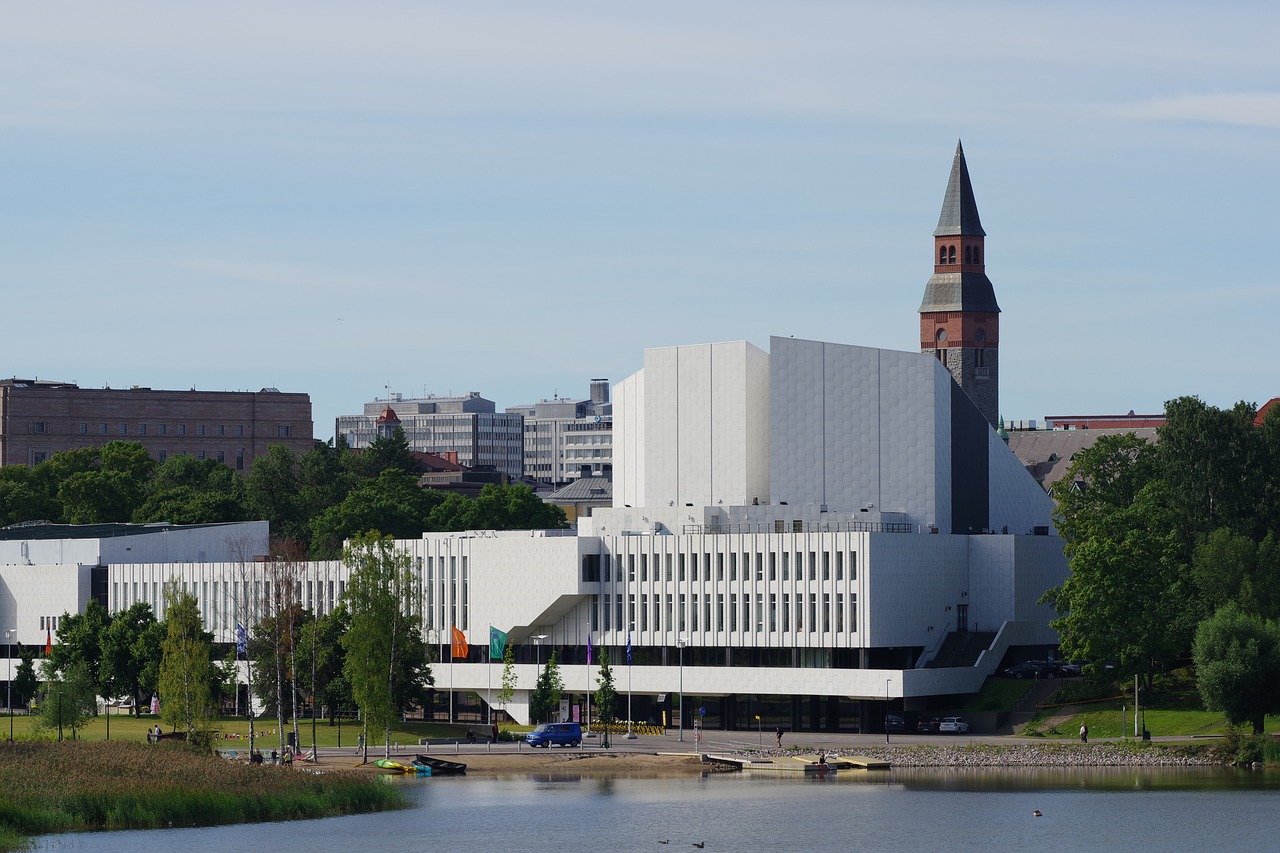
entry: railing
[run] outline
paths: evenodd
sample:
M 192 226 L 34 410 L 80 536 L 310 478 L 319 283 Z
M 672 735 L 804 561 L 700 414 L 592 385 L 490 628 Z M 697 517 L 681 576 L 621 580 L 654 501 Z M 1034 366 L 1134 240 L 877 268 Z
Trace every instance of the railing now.
M 686 535 L 798 533 L 845 532 L 900 533 L 912 533 L 915 529 L 914 524 L 902 522 L 869 522 L 857 521 L 812 523 L 797 520 L 778 523 L 753 523 L 718 525 L 705 525 L 689 524 L 681 526 L 681 534 Z

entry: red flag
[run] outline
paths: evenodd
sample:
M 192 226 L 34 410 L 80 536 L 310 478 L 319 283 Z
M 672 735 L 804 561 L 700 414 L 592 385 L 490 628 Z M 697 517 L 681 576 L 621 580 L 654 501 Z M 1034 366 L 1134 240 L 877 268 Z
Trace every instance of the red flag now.
M 469 645 L 463 632 L 453 625 L 452 630 L 452 651 L 451 653 L 453 658 L 466 658 L 469 654 Z
M 51 629 L 47 627 L 47 634 L 45 650 L 44 652 L 46 656 L 52 653 L 52 648 Z

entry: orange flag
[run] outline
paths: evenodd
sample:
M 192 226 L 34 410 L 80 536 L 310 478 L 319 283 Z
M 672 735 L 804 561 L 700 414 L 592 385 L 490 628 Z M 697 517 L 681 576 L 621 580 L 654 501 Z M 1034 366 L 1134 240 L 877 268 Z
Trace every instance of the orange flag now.
M 52 651 L 51 629 L 47 628 L 47 633 L 45 651 L 46 656 L 50 655 Z
M 469 645 L 463 632 L 453 625 L 452 630 L 452 658 L 466 658 L 469 654 Z

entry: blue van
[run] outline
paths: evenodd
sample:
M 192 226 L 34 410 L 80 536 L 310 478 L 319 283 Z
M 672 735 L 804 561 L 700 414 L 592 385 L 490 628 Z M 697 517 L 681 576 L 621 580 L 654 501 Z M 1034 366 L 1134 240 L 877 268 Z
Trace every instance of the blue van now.
M 531 746 L 548 748 L 553 745 L 567 746 L 571 747 L 580 745 L 582 740 L 582 730 L 579 723 L 551 723 L 541 724 L 526 735 L 525 742 Z

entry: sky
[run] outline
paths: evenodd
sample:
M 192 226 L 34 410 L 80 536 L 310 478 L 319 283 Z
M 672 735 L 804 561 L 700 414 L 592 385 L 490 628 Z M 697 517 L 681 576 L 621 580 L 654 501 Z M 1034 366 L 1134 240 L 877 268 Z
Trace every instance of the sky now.
M 334 418 L 379 397 L 479 392 L 502 408 L 557 396 L 586 398 L 592 377 L 619 381 L 640 368 L 644 348 L 783 336 L 918 351 L 919 305 L 932 265 L 933 236 L 957 140 L 962 139 L 985 231 L 987 269 L 1001 306 L 1001 410 L 1005 417 L 1162 411 L 1165 400 L 1192 394 L 1217 407 L 1280 396 L 1272 312 L 1280 308 L 1276 200 L 1280 198 L 1280 7 L 1272 3 L 1030 3 L 678 2 L 231 2 L 190 4 L 121 2 L 6 3 L 0 27 L 0 375 L 112 386 L 309 392 L 317 438 L 332 437 Z

